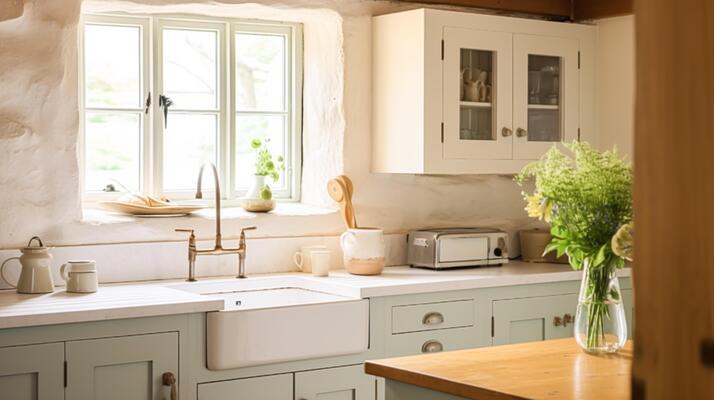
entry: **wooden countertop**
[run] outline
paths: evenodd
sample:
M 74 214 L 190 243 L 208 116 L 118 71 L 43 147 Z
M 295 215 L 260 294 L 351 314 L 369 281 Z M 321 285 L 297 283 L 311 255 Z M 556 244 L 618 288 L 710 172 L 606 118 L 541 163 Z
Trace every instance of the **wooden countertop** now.
M 478 400 L 567 399 L 588 400 L 629 399 L 632 356 L 632 345 L 630 341 L 618 354 L 603 356 L 591 355 L 582 351 L 573 338 L 466 350 L 405 357 L 366 362 L 365 371 L 369 374 L 457 396 Z

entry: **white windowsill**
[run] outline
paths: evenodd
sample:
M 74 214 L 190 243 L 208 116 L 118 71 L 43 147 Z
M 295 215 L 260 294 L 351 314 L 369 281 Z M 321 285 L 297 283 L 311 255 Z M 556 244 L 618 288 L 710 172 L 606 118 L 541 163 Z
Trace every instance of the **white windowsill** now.
M 136 216 L 118 213 L 102 209 L 95 205 L 84 205 L 83 210 L 83 222 L 90 224 L 120 224 L 136 222 L 141 223 L 148 223 L 152 220 L 160 220 L 164 222 L 176 221 L 178 223 L 187 223 L 192 220 L 215 220 L 215 209 L 211 207 L 183 216 Z M 239 207 L 221 207 L 221 217 L 222 221 L 231 220 L 244 220 L 248 221 L 260 218 L 298 217 L 331 215 L 339 210 L 335 207 L 323 207 L 294 202 L 278 202 L 275 209 L 267 213 L 256 213 L 248 212 Z

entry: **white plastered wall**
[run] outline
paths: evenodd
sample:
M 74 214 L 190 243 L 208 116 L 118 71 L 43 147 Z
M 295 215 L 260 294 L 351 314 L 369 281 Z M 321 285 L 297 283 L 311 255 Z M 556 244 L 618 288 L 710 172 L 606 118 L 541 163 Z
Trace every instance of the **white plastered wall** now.
M 304 0 L 262 1 L 260 5 L 227 0 L 190 2 L 177 0 L 107 1 L 86 1 L 84 7 L 95 11 L 119 9 L 129 12 L 184 12 L 297 21 L 304 23 L 305 44 L 304 139 L 304 202 L 322 206 L 331 204 L 323 188 L 331 176 L 345 172 L 353 179 L 356 190 L 354 201 L 361 225 L 382 227 L 389 232 L 402 232 L 412 228 L 442 225 L 467 225 L 496 226 L 512 229 L 531 223 L 524 212 L 520 190 L 509 177 L 489 176 L 446 177 L 442 176 L 380 175 L 370 173 L 371 15 L 419 6 L 372 1 Z M 184 236 L 172 232 L 176 226 L 196 228 L 199 238 L 210 238 L 214 227 L 210 213 L 181 219 L 138 220 L 130 218 L 96 219 L 89 213 L 83 221 L 80 201 L 77 150 L 78 127 L 77 102 L 77 24 L 80 12 L 80 0 L 26 0 L 24 16 L 0 24 L 0 248 L 11 249 L 25 244 L 30 236 L 39 235 L 52 245 L 79 245 L 105 243 L 185 240 Z M 338 213 L 315 215 L 249 215 L 235 211 L 224 223 L 224 238 L 235 238 L 241 225 L 256 224 L 259 228 L 252 237 L 285 237 L 337 235 L 344 229 Z

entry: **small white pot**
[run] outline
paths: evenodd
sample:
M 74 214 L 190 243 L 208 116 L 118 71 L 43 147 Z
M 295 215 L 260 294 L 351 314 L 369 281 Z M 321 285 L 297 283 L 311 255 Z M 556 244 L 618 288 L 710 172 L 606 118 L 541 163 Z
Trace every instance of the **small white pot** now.
M 275 208 L 275 202 L 273 199 L 265 200 L 261 198 L 260 193 L 265 184 L 265 176 L 259 175 L 254 175 L 254 180 L 253 184 L 247 193 L 241 200 L 241 207 L 247 211 L 252 212 L 269 212 Z

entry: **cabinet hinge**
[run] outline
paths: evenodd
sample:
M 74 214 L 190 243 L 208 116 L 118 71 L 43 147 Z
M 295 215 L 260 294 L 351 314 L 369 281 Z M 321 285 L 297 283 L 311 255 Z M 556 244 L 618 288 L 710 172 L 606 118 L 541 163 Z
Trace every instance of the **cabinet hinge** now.
M 444 48 L 445 44 L 444 45 L 444 41 L 442 38 L 441 43 L 441 60 L 444 60 L 444 50 L 445 52 Z
M 65 359 L 63 366 L 63 384 L 66 389 L 67 386 L 67 362 Z
M 578 52 L 578 69 L 582 68 L 581 67 L 581 54 L 579 50 Z
M 441 143 L 444 143 L 444 124 L 442 121 L 441 126 Z
M 494 316 L 492 316 L 491 319 L 491 336 L 492 338 L 495 337 L 495 325 Z

